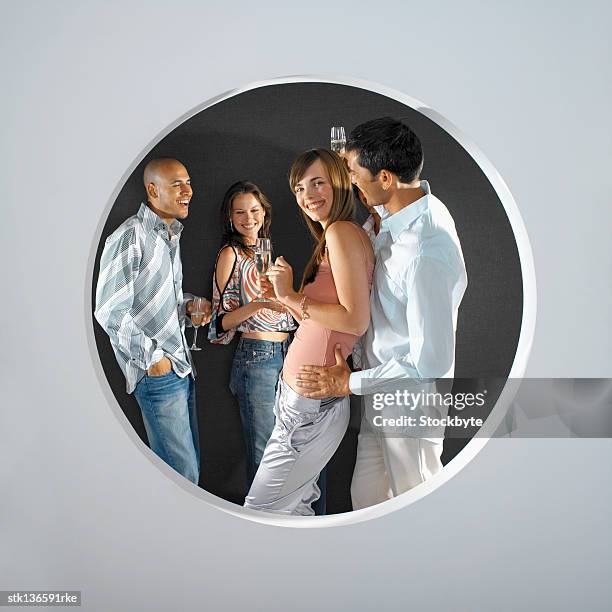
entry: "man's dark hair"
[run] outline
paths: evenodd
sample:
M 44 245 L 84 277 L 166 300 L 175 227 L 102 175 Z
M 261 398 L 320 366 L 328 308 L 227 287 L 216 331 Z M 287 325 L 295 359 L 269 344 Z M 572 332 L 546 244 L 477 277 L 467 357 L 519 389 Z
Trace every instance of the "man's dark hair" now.
M 355 127 L 351 132 L 346 144 L 346 151 L 356 151 L 358 164 L 368 170 L 375 176 L 382 170 L 387 170 L 397 175 L 400 180 L 405 183 L 410 183 L 419 177 L 423 163 L 423 154 L 420 140 L 412 130 L 402 122 L 390 117 L 384 117 L 365 122 Z

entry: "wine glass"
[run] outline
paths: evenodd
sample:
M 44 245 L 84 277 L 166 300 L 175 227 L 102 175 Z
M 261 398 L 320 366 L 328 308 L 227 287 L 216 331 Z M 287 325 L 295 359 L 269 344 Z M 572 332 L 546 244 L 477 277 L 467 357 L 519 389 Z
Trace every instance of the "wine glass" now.
M 340 126 L 331 127 L 331 137 L 330 146 L 331 150 L 339 154 L 345 153 L 346 139 L 344 127 Z
M 193 301 L 192 311 L 190 317 L 191 317 L 191 321 L 195 329 L 194 334 L 192 345 L 190 348 L 191 351 L 198 351 L 202 349 L 196 345 L 197 337 L 198 330 L 203 322 L 205 314 L 205 298 L 196 297 Z
M 255 266 L 259 276 L 265 276 L 271 263 L 271 243 L 269 238 L 257 238 L 256 246 L 255 247 L 254 260 Z M 265 298 L 257 298 L 252 301 L 261 302 L 270 301 Z

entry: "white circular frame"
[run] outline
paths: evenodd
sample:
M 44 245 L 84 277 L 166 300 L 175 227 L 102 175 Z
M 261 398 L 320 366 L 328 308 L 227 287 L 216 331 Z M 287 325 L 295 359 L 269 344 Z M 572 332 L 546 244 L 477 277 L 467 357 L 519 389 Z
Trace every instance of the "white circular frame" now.
M 518 381 L 524 375 L 532 345 L 535 329 L 537 306 L 536 277 L 530 241 L 517 205 L 508 187 L 494 166 L 474 143 L 447 119 L 423 103 L 407 95 L 382 85 L 350 77 L 328 77 L 298 75 L 277 78 L 253 83 L 217 96 L 188 111 L 156 136 L 133 162 L 114 189 L 100 218 L 89 255 L 85 288 L 85 308 L 86 334 L 97 376 L 104 394 L 128 436 L 162 472 L 182 488 L 219 510 L 263 524 L 286 527 L 336 527 L 377 518 L 405 507 L 429 494 L 454 476 L 474 458 L 498 428 L 516 392 Z M 154 146 L 181 124 L 198 113 L 224 100 L 261 87 L 306 82 L 335 84 L 355 87 L 380 94 L 400 102 L 429 118 L 451 135 L 468 152 L 484 173 L 496 192 L 507 214 L 517 245 L 521 267 L 523 286 L 523 316 L 517 349 L 507 382 L 495 405 L 480 431 L 438 474 L 412 490 L 372 507 L 329 516 L 300 517 L 276 515 L 244 508 L 215 496 L 184 478 L 169 466 L 144 444 L 126 417 L 112 393 L 104 372 L 95 341 L 91 308 L 91 292 L 96 253 L 108 215 L 121 190 L 135 169 Z

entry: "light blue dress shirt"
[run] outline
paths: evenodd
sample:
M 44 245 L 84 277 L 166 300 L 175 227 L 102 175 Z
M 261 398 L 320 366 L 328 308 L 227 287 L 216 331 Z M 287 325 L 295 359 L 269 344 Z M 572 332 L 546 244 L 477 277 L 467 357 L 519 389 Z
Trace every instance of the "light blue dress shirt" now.
M 467 285 L 467 277 L 463 255 L 453 219 L 444 204 L 430 192 L 429 183 L 421 181 L 420 186 L 425 193 L 423 197 L 394 214 L 388 215 L 383 207 L 375 207 L 383 219 L 380 231 L 374 243 L 376 262 L 370 303 L 371 313 L 370 324 L 363 341 L 364 357 L 363 370 L 351 373 L 349 385 L 352 394 L 383 392 L 394 388 L 393 381 L 409 379 L 431 379 L 454 376 L 455 342 L 458 310 Z

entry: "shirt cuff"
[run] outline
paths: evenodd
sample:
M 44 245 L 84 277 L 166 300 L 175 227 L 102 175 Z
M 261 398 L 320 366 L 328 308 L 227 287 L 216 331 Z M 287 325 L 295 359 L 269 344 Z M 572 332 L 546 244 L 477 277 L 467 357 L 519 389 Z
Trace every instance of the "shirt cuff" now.
M 362 390 L 362 380 L 368 376 L 364 376 L 364 371 L 359 371 L 357 372 L 352 372 L 349 377 L 349 389 L 352 394 L 357 395 L 363 395 Z
M 183 294 L 183 298 L 181 302 L 178 306 L 179 320 L 184 322 L 187 327 L 192 327 L 191 319 L 187 315 L 186 310 L 187 302 L 194 299 L 195 297 L 193 294 L 184 292 Z

